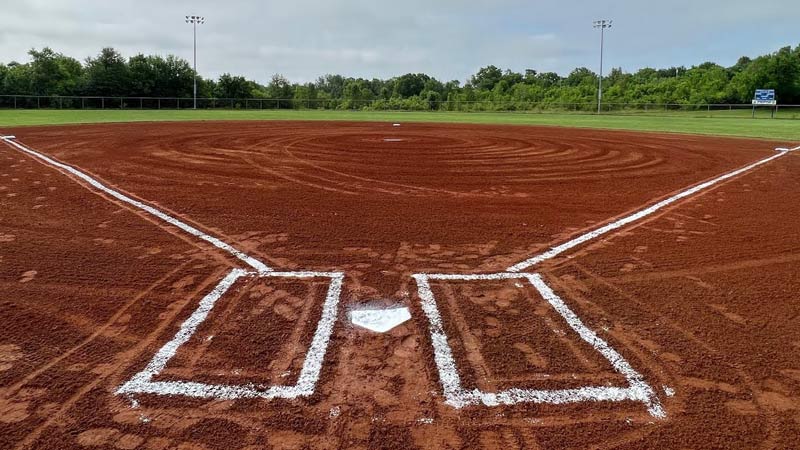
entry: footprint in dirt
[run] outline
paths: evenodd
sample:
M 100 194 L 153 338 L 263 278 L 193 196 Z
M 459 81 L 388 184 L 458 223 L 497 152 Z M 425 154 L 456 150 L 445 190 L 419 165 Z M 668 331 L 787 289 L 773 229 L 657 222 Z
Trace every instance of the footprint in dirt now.
M 16 361 L 22 359 L 23 355 L 21 348 L 17 345 L 13 344 L 4 344 L 0 346 L 0 372 L 6 371 L 11 369 Z
M 20 422 L 26 419 L 30 415 L 28 411 L 29 402 L 17 402 L 10 399 L 7 400 L 0 398 L 0 423 L 10 424 Z
M 22 276 L 19 281 L 21 283 L 26 283 L 32 281 L 36 276 L 38 272 L 34 270 L 30 270 L 23 273 Z

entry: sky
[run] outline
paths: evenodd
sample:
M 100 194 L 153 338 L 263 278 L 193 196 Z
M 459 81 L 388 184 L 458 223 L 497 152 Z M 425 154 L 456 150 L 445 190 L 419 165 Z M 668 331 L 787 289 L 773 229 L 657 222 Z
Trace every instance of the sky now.
M 151 0 L 1 0 L 0 62 L 28 61 L 27 50 L 46 46 L 80 60 L 98 53 L 102 47 L 114 47 L 124 55 L 147 54 L 176 55 L 192 61 L 192 29 L 183 16 L 192 14 L 205 16 L 206 23 L 198 27 L 198 73 L 211 79 L 227 72 L 265 83 L 277 72 L 296 82 L 309 82 L 326 73 L 368 78 L 387 78 L 411 72 L 423 72 L 442 80 L 465 80 L 479 68 L 490 64 L 520 72 L 530 68 L 541 72 L 554 71 L 564 75 L 581 66 L 598 70 L 600 33 L 591 26 L 594 19 L 614 20 L 605 40 L 605 65 L 631 71 L 644 67 L 692 66 L 709 60 L 729 67 L 742 55 L 757 56 L 800 43 L 796 29 L 800 11 L 800 0 L 593 0 L 393 0 L 292 0 L 280 2 L 264 0 L 201 0 L 187 1 Z

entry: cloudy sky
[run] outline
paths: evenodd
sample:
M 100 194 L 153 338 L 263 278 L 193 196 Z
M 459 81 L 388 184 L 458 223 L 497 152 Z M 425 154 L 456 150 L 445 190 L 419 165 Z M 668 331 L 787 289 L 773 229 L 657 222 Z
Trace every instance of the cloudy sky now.
M 207 21 L 198 31 L 198 71 L 210 78 L 229 71 L 265 83 L 273 73 L 281 73 L 294 81 L 311 81 L 321 74 L 330 73 L 367 77 L 389 77 L 409 72 L 425 72 L 443 80 L 464 80 L 481 67 L 490 64 L 519 71 L 529 68 L 565 74 L 579 65 L 597 70 L 599 35 L 591 26 L 594 18 L 613 18 L 614 26 L 606 36 L 607 64 L 630 71 L 646 66 L 692 65 L 710 60 L 731 66 L 740 55 L 759 55 L 787 45 L 798 46 L 797 21 L 800 16 L 800 0 L 446 0 L 290 0 L 281 2 L 265 0 L 199 0 L 189 1 L 149 0 L 0 0 L 0 61 L 27 61 L 27 49 L 47 46 L 81 60 L 110 45 L 128 56 L 138 53 L 175 54 L 191 60 L 193 30 L 183 21 L 186 14 L 204 15 Z

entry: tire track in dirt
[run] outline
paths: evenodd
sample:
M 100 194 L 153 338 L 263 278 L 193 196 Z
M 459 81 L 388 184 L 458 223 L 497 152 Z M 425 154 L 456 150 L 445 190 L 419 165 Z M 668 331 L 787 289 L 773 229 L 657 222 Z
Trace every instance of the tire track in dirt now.
M 10 397 L 17 393 L 21 388 L 40 375 L 75 353 L 89 344 L 101 335 L 105 335 L 109 328 L 134 305 L 147 296 L 159 285 L 189 265 L 192 261 L 182 263 L 136 295 L 128 302 L 123 305 L 119 310 L 104 323 L 99 326 L 96 330 L 77 345 L 70 348 L 57 357 L 51 360 L 22 379 L 6 388 L 4 395 Z
M 648 304 L 640 301 L 613 283 L 615 282 L 593 273 L 575 260 L 560 269 L 575 268 L 598 284 L 606 287 L 628 302 L 634 304 L 639 308 L 660 319 L 662 323 L 668 326 L 687 339 L 707 352 L 719 356 L 723 361 L 726 355 L 710 345 L 676 322 L 660 313 L 654 308 Z M 770 439 L 762 443 L 762 449 L 774 448 L 776 428 L 776 417 L 769 411 L 758 405 L 759 410 L 768 420 L 770 431 Z M 752 393 L 756 393 L 760 391 L 756 383 L 750 375 L 739 367 L 732 363 L 727 363 L 728 368 L 736 373 L 745 383 Z M 554 275 L 551 279 L 563 289 L 570 289 Z M 632 343 L 623 341 L 627 350 L 635 348 Z M 639 361 L 647 361 L 651 358 L 643 358 L 644 354 L 637 354 Z M 600 308 L 596 303 L 592 303 L 593 308 Z M 573 290 L 573 295 L 581 297 L 577 292 Z M 657 367 L 655 371 L 666 369 L 663 367 Z M 649 370 L 654 371 L 654 367 L 650 366 Z M 614 337 L 622 340 L 621 336 Z
M 82 387 L 62 403 L 57 411 L 52 414 L 45 422 L 34 429 L 20 442 L 13 449 L 20 450 L 32 448 L 39 436 L 50 427 L 58 424 L 64 415 L 82 398 L 94 389 L 110 380 L 113 386 L 108 386 L 113 389 L 124 381 L 121 376 L 123 372 L 129 372 L 134 368 L 123 364 L 110 370 L 97 373 L 95 379 Z M 201 298 L 201 294 L 217 283 L 224 275 L 227 269 L 215 271 L 212 275 L 201 281 L 198 285 L 182 302 L 181 306 L 168 313 L 146 338 L 130 349 L 118 355 L 117 360 L 122 361 L 139 361 L 146 350 L 162 338 L 165 330 L 175 325 L 177 317 L 181 315 L 187 307 L 191 308 L 196 300 Z

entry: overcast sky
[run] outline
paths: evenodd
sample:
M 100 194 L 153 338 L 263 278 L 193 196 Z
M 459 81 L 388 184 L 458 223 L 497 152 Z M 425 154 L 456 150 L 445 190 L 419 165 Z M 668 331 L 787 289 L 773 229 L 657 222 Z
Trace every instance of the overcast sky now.
M 110 45 L 129 57 L 135 54 L 173 54 L 192 60 L 192 29 L 183 21 L 186 14 L 205 15 L 207 22 L 198 29 L 198 72 L 210 78 L 229 71 L 265 83 L 274 72 L 283 74 L 293 81 L 311 81 L 325 73 L 384 78 L 411 72 L 424 72 L 443 80 L 465 80 L 480 67 L 491 64 L 521 72 L 527 68 L 564 74 L 581 65 L 597 70 L 600 34 L 592 28 L 592 19 L 611 18 L 615 24 L 606 37 L 607 65 L 631 71 L 646 66 L 694 65 L 708 60 L 731 66 L 742 55 L 754 56 L 800 43 L 797 27 L 800 16 L 800 0 L 521 0 L 287 0 L 282 2 L 262 0 L 188 0 L 0 0 L 0 61 L 28 61 L 27 50 L 47 46 L 81 60 Z

